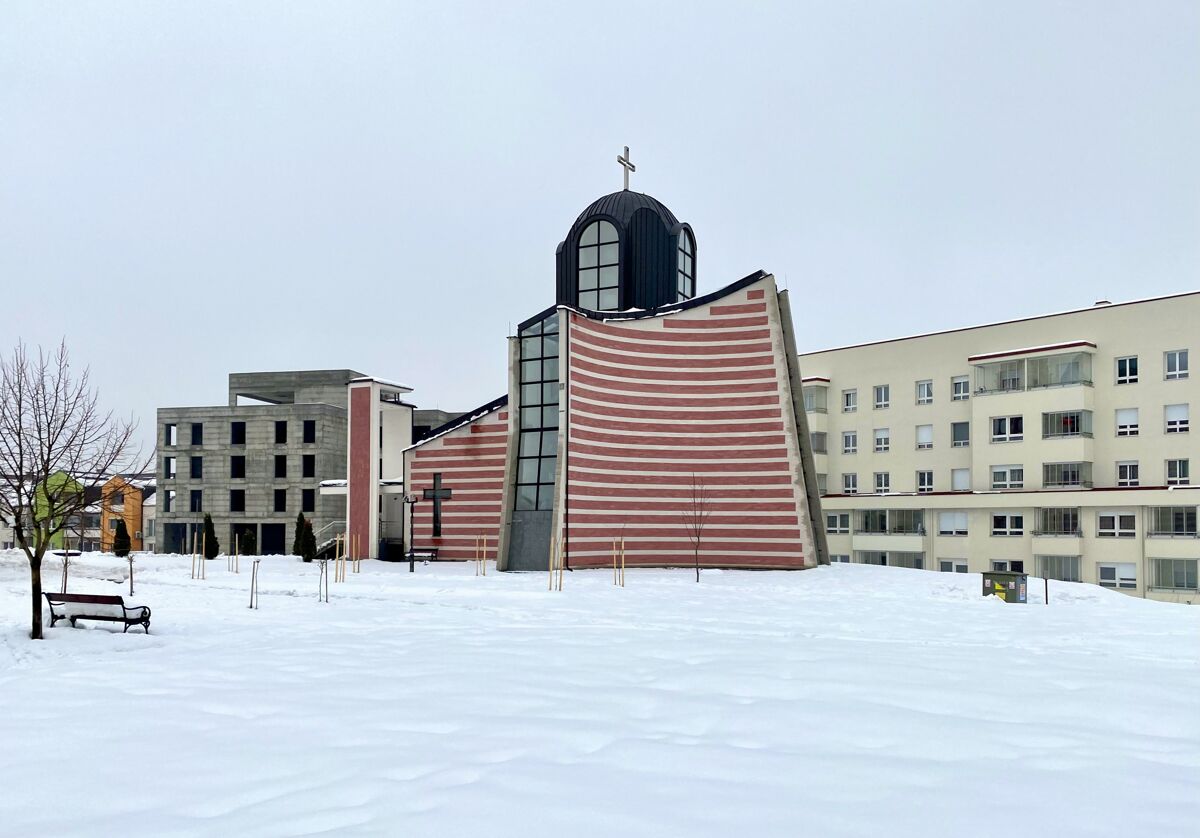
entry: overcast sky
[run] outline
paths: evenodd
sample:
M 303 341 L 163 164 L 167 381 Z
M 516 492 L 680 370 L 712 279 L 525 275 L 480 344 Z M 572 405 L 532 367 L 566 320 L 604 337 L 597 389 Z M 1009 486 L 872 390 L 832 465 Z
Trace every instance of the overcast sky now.
M 89 363 L 108 405 L 137 414 L 150 438 L 155 407 L 222 403 L 229 371 L 348 367 L 409 383 L 420 406 L 467 409 L 505 392 L 505 338 L 513 324 L 554 302 L 554 249 L 585 205 L 622 184 L 615 156 L 627 143 L 638 167 L 632 186 L 662 200 L 697 231 L 700 294 L 762 267 L 791 289 L 800 351 L 1200 287 L 1200 2 L 994 2 L 568 3 L 10 3 L 0 6 L 0 281 L 4 347 L 67 341 L 76 361 Z

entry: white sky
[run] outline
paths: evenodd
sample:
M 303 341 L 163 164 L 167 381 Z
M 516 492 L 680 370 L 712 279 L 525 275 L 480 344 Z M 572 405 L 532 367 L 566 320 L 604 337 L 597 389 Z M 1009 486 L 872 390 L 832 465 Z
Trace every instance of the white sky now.
M 65 333 L 76 361 L 89 363 L 107 404 L 138 415 L 149 439 L 157 406 L 222 403 L 228 371 L 347 367 L 408 382 L 420 406 L 468 409 L 505 391 L 504 338 L 512 325 L 553 302 L 555 248 L 581 209 L 622 182 L 614 157 L 628 143 L 638 168 L 632 186 L 660 198 L 697 231 L 700 294 L 762 267 L 791 288 L 800 351 L 1200 287 L 1200 3 L 837 2 L 823 3 L 502 3 L 5 3 L 0 13 L 0 306 L 8 328 L 1 343 L 53 344 Z

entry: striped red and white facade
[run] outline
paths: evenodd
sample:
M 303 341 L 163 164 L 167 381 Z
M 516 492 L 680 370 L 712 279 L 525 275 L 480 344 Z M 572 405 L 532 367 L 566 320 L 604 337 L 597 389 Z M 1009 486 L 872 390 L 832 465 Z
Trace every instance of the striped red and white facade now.
M 494 559 L 502 519 L 509 412 L 499 404 L 446 432 L 417 443 L 405 453 L 406 482 L 411 493 L 422 499 L 426 490 L 434 488 L 435 475 L 441 474 L 441 485 L 452 492 L 451 498 L 441 501 L 441 535 L 434 535 L 434 502 L 420 499 L 413 509 L 411 522 L 412 544 L 419 549 L 437 549 L 438 560 L 467 560 L 475 558 L 481 541 L 489 559 Z
M 623 538 L 627 565 L 692 565 L 698 548 L 700 565 L 739 568 L 798 568 L 815 564 L 811 523 L 805 491 L 799 433 L 788 376 L 784 336 L 773 279 L 768 277 L 714 301 L 673 313 L 634 319 L 598 320 L 576 311 L 566 313 L 564 378 L 569 392 L 557 530 L 573 567 L 610 564 L 614 538 Z M 706 520 L 697 544 L 694 522 L 698 512 Z

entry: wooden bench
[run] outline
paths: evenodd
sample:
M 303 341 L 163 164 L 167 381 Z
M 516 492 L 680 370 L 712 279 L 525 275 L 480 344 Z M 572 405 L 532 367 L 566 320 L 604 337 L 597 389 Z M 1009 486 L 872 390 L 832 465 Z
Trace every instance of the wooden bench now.
M 433 561 L 437 561 L 438 557 L 438 548 L 418 548 L 410 550 L 409 554 L 412 558 Z
M 125 606 L 122 596 L 61 593 L 44 593 L 50 607 L 51 628 L 60 620 L 67 619 L 74 628 L 77 620 L 82 619 L 124 623 L 124 632 L 132 625 L 141 625 L 148 634 L 151 612 L 149 607 L 141 606 Z

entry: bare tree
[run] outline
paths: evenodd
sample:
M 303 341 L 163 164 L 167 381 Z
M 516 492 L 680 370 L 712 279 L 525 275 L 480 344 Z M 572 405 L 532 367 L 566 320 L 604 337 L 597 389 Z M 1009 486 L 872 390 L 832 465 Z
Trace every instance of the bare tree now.
M 711 495 L 703 479 L 692 473 L 691 491 L 687 505 L 681 514 L 683 524 L 693 545 L 696 581 L 700 582 L 700 573 L 699 554 L 705 527 L 711 512 L 712 500 Z
M 50 354 L 39 349 L 35 358 L 19 343 L 9 357 L 0 360 L 0 515 L 11 522 L 16 543 L 29 560 L 31 573 L 32 639 L 42 639 L 42 560 L 54 538 L 81 518 L 91 498 L 102 497 L 104 484 L 114 473 L 134 471 L 133 462 L 142 455 L 132 444 L 137 422 L 116 419 L 112 412 L 102 412 L 87 369 L 74 373 L 64 341 Z

